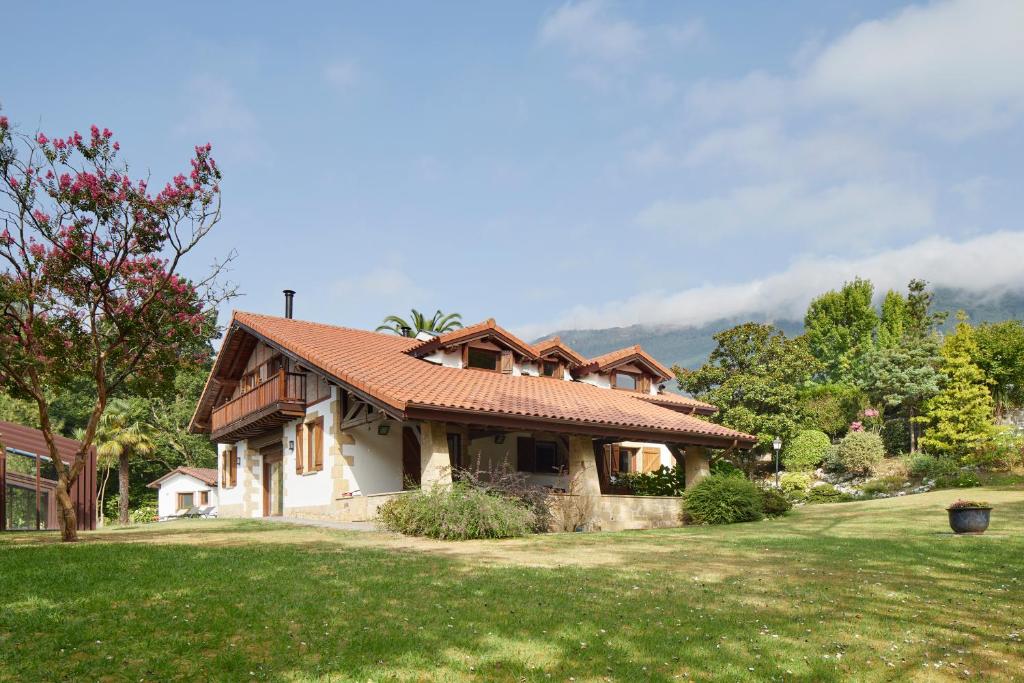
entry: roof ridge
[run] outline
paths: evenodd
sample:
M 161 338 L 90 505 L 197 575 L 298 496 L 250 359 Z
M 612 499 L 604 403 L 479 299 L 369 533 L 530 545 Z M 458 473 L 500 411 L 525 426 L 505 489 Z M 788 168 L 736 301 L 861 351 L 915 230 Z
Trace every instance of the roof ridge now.
M 320 322 L 301 319 L 291 318 L 247 311 L 232 310 L 232 319 L 236 318 L 238 314 L 282 321 L 288 323 L 296 323 L 315 326 L 333 330 L 338 330 L 369 334 L 387 338 L 409 339 L 411 340 L 415 338 L 404 337 L 379 331 Z

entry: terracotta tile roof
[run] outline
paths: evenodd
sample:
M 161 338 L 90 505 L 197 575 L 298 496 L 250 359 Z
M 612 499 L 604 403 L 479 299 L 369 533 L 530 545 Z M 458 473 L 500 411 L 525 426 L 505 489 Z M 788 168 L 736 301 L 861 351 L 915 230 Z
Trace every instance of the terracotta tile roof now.
M 197 468 L 181 466 L 176 468 L 150 483 L 146 485 L 151 488 L 158 488 L 163 481 L 176 474 L 184 474 L 192 477 L 210 486 L 216 486 L 218 481 L 218 470 L 210 468 Z
M 717 407 L 711 404 L 689 397 L 677 394 L 668 393 L 654 394 L 632 394 L 635 398 L 657 404 L 672 407 L 688 408 L 700 413 L 711 414 L 717 411 Z
M 416 414 L 420 420 L 426 412 L 473 413 L 482 421 L 488 415 L 498 418 L 521 418 L 553 425 L 601 428 L 608 433 L 620 429 L 636 435 L 637 431 L 669 440 L 701 437 L 725 445 L 738 440 L 741 446 L 752 445 L 754 437 L 631 397 L 628 393 L 613 391 L 580 382 L 556 381 L 477 370 L 446 367 L 424 361 L 407 353 L 421 343 L 416 339 L 257 314 L 236 312 L 231 326 L 251 331 L 374 401 L 400 418 Z
M 672 371 L 649 354 L 640 345 L 634 345 L 598 356 L 592 359 L 580 369 L 581 372 L 606 371 L 614 367 L 632 362 L 638 362 L 648 366 L 651 370 L 660 375 L 662 379 L 671 379 L 673 375 Z
M 409 350 L 410 354 L 417 356 L 427 355 L 440 348 L 444 348 L 486 337 L 491 337 L 503 343 L 521 355 L 531 359 L 536 357 L 533 347 L 497 324 L 494 318 L 490 319 L 419 342 L 418 345 Z
M 566 344 L 557 336 L 538 342 L 533 345 L 534 351 L 539 358 L 557 351 L 569 359 L 576 365 L 583 365 L 587 363 L 587 359 Z

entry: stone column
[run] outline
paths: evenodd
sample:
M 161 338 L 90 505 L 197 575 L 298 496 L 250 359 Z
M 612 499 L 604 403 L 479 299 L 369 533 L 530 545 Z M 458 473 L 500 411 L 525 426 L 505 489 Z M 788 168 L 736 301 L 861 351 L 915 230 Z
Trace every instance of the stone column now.
M 696 484 L 702 479 L 710 474 L 710 460 L 707 454 L 706 448 L 699 446 L 687 446 L 685 449 L 685 472 L 686 488 L 690 488 Z
M 589 437 L 572 435 L 569 440 L 569 477 L 575 488 L 574 493 L 581 495 L 601 496 L 600 483 L 593 446 L 593 440 Z
M 446 426 L 442 423 L 432 422 L 422 422 L 420 432 L 421 464 L 421 486 L 424 490 L 439 485 L 448 485 L 452 484 L 451 467 L 451 460 L 448 447 Z

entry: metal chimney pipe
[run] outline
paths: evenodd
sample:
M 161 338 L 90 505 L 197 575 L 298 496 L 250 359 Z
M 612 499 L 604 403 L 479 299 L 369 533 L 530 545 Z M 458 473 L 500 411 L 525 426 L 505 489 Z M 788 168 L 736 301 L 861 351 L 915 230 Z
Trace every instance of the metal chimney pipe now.
M 283 291 L 285 298 L 285 317 L 289 319 L 293 318 L 293 301 L 295 293 L 294 290 L 287 289 Z
M 408 326 L 402 326 L 401 329 L 402 336 L 408 337 L 412 337 L 412 328 Z

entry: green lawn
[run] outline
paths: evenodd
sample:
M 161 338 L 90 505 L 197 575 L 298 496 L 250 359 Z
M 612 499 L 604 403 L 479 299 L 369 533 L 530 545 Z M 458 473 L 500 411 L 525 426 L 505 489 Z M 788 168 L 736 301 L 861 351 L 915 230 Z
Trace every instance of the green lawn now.
M 988 535 L 956 538 L 948 532 L 943 508 L 958 492 L 943 491 L 904 498 L 804 508 L 783 519 L 728 527 L 593 534 L 561 534 L 498 542 L 446 543 L 238 521 L 182 522 L 87 534 L 87 542 L 66 547 L 43 535 L 0 535 L 0 680 L 596 680 L 928 680 L 1024 677 L 1024 488 L 971 489 L 969 494 L 997 504 Z

